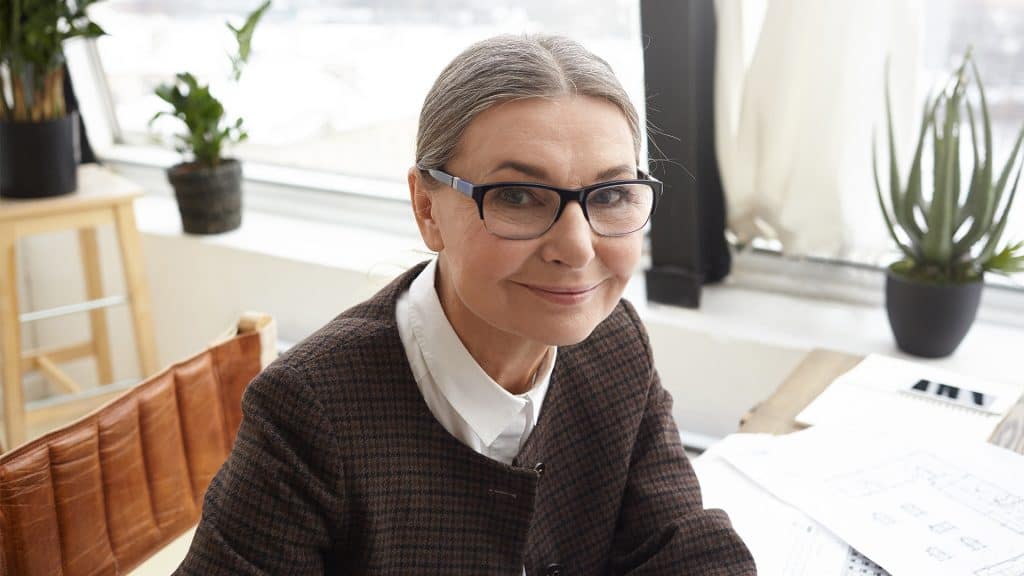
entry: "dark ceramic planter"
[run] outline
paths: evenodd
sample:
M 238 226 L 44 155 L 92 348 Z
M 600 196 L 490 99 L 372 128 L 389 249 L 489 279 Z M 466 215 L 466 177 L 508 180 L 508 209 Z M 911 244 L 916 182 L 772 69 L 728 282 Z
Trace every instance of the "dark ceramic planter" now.
M 886 306 L 891 327 L 898 346 L 903 351 L 916 356 L 928 358 L 946 357 L 953 353 L 965 337 L 974 321 L 980 302 L 983 285 L 982 281 L 955 284 L 938 284 L 919 282 L 889 270 L 886 282 Z
M 77 166 L 80 155 L 79 148 L 78 113 L 74 111 L 62 118 L 38 122 L 14 122 L 0 121 L 0 198 L 44 198 L 72 193 L 77 187 Z
M 216 234 L 237 229 L 241 223 L 241 181 L 242 173 L 240 161 L 228 158 L 213 168 L 200 166 L 193 163 L 178 164 L 167 170 L 168 178 L 174 188 L 184 230 L 188 234 Z

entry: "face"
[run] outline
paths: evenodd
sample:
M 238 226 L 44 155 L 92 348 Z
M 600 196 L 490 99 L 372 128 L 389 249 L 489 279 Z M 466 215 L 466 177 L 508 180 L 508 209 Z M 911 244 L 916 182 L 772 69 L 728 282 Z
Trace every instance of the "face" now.
M 582 342 L 614 309 L 639 259 L 642 245 L 642 230 L 623 237 L 601 237 L 592 231 L 578 202 L 568 204 L 558 221 L 541 237 L 530 240 L 510 240 L 491 235 L 480 218 L 475 201 L 413 169 L 409 173 L 410 187 L 420 231 L 429 248 L 439 253 L 441 297 L 450 321 L 461 334 L 494 331 L 557 347 Z M 476 184 L 510 181 L 536 182 L 574 189 L 598 182 L 636 177 L 636 162 L 632 136 L 625 115 L 611 103 L 593 97 L 577 96 L 552 99 L 533 98 L 501 104 L 478 115 L 465 130 L 453 160 L 444 167 L 448 173 Z

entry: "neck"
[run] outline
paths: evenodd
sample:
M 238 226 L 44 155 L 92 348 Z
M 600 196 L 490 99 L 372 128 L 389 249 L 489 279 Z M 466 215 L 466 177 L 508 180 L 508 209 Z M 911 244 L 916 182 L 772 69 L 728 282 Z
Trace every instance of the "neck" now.
M 493 380 L 510 393 L 520 394 L 532 388 L 536 374 L 549 350 L 548 345 L 499 330 L 482 320 L 465 307 L 442 272 L 440 258 L 435 277 L 435 287 L 444 313 L 459 338 L 474 359 Z

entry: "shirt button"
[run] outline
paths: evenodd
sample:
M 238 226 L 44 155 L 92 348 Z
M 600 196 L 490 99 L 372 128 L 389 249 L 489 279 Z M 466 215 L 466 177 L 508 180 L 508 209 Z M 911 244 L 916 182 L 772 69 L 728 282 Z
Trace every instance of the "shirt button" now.
M 561 576 L 562 572 L 562 566 L 556 563 L 552 563 L 547 566 L 545 572 L 546 576 Z
M 543 476 L 545 470 L 545 466 L 543 462 L 538 462 L 534 467 L 534 471 L 538 473 L 539 476 Z

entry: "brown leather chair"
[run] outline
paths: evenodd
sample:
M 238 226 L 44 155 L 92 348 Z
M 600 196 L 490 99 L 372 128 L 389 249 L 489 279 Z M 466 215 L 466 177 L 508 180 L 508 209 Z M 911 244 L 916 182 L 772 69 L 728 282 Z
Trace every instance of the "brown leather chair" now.
M 198 522 L 205 490 L 230 450 L 241 419 L 240 400 L 245 387 L 274 356 L 273 324 L 269 316 L 248 314 L 239 323 L 238 334 L 160 372 L 90 414 L 0 456 L 0 535 L 2 555 L 0 574 L 26 576 L 125 574 Z

